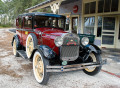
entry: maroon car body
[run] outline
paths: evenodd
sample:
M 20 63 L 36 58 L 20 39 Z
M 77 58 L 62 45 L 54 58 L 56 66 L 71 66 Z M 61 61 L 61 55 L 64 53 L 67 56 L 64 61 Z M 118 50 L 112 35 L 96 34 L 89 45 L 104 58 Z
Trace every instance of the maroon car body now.
M 41 84 L 46 84 L 49 78 L 49 72 L 60 72 L 78 70 L 83 69 L 84 72 L 89 75 L 94 75 L 98 73 L 101 69 L 103 62 L 101 59 L 101 50 L 97 46 L 92 43 L 94 42 L 89 41 L 91 36 L 92 35 L 87 35 L 78 34 L 77 36 L 77 34 L 65 32 L 65 20 L 66 22 L 65 16 L 47 13 L 33 12 L 35 13 L 28 13 L 20 15 L 18 17 L 16 20 L 16 36 L 15 34 L 12 41 L 13 49 L 13 53 L 15 56 L 19 56 L 20 55 L 24 57 L 26 55 L 28 56 L 26 57 L 32 60 L 33 60 L 33 70 L 36 80 Z M 88 69 L 91 67 L 93 69 Z

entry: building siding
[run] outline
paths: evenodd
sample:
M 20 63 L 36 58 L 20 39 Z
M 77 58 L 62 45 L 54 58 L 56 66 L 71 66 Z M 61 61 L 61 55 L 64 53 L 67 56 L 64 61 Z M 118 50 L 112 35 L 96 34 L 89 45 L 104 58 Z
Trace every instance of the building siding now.
M 79 1 L 68 3 L 70 4 L 66 4 L 62 5 L 62 3 L 59 10 L 59 14 L 72 13 L 69 15 L 79 15 L 79 19 L 78 28 L 78 32 L 79 34 L 81 29 L 81 25 L 82 19 L 81 21 L 82 17 L 82 0 L 77 0 Z M 76 13 L 73 12 L 73 9 L 74 5 L 78 5 L 78 12 Z

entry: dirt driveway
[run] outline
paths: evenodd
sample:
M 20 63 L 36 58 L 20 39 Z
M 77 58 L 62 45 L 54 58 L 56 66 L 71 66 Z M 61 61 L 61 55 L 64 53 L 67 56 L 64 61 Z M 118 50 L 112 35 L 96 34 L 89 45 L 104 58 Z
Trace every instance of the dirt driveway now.
M 13 36 L 13 34 L 9 32 L 8 33 L 8 29 L 0 29 L 0 88 L 120 88 L 120 78 L 113 74 L 109 74 L 109 72 L 106 72 L 106 69 L 110 69 L 109 67 L 110 65 L 103 66 L 103 70 L 98 75 L 94 76 L 89 76 L 85 74 L 81 71 L 70 72 L 64 73 L 51 73 L 49 81 L 47 85 L 45 86 L 38 84 L 35 79 L 33 74 L 32 67 L 32 63 L 28 60 L 26 60 L 20 57 L 14 57 L 12 53 L 11 41 Z M 114 70 L 118 73 L 120 73 L 119 69 Z M 120 64 L 117 65 L 120 67 Z M 117 67 L 113 67 L 113 69 L 115 68 Z M 111 61 L 110 59 L 109 61 Z

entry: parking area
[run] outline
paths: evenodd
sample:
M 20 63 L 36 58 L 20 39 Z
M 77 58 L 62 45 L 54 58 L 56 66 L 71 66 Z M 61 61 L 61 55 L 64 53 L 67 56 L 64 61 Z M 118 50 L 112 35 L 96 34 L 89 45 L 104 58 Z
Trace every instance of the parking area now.
M 24 59 L 21 57 L 14 57 L 12 51 L 11 41 L 14 34 L 14 32 L 9 32 L 9 29 L 0 29 L 0 88 L 120 88 L 120 50 L 110 49 L 101 49 L 103 50 L 102 57 L 103 59 L 107 59 L 107 64 L 102 67 L 102 71 L 98 74 L 95 76 L 90 76 L 83 73 L 82 70 L 78 71 L 62 73 L 52 73 L 50 74 L 50 78 L 48 84 L 44 86 L 45 85 L 42 85 L 38 84 L 34 77 L 32 69 L 32 62 L 26 59 Z M 12 30 L 11 28 L 10 30 Z

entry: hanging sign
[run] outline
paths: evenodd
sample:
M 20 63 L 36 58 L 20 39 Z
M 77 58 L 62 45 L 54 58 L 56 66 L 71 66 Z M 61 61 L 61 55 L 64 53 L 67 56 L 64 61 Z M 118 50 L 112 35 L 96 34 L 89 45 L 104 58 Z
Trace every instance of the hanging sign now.
M 78 5 L 75 5 L 73 8 L 73 12 L 76 13 L 78 12 Z

